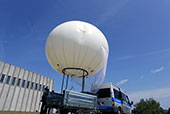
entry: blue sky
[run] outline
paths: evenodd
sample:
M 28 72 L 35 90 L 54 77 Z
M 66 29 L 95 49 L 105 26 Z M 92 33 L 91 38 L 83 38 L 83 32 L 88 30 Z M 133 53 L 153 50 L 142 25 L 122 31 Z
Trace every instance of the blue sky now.
M 54 88 L 56 91 L 60 91 L 61 79 L 62 79 L 61 75 L 55 72 L 48 63 L 45 54 L 45 43 L 49 33 L 56 26 L 64 22 L 72 20 L 79 20 L 88 22 L 98 27 L 105 35 L 108 41 L 110 51 L 105 82 L 112 82 L 118 85 L 130 95 L 131 99 L 137 102 L 141 98 L 148 98 L 152 97 L 161 103 L 162 108 L 166 108 L 170 107 L 170 33 L 170 0 L 101 0 L 47 0 L 17 0 L 13 1 L 5 0 L 0 0 L 0 60 L 38 73 L 50 77 L 54 79 Z

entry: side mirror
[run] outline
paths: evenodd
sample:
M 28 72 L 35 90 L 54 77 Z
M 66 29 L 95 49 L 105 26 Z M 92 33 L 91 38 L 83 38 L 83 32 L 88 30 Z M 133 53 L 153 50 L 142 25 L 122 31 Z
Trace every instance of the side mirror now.
M 131 101 L 131 105 L 133 105 L 133 101 Z

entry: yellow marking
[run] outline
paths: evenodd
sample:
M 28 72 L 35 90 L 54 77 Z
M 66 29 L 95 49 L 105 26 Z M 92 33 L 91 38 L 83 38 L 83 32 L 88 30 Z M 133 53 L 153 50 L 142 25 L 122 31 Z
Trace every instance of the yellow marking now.
M 83 32 L 86 32 L 84 29 Z

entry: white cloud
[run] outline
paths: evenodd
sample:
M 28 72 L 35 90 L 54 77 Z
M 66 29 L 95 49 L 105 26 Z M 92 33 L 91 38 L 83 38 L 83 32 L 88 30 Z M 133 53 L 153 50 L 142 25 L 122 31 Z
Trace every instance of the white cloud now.
M 113 18 L 113 16 L 117 15 L 122 8 L 128 3 L 128 0 L 123 0 L 125 1 L 117 1 L 111 4 L 107 5 L 107 9 L 103 12 L 105 13 L 102 13 L 102 16 L 101 14 L 96 23 L 99 25 L 103 24 L 108 21 L 108 20 Z
M 148 53 L 142 54 L 139 56 L 148 56 L 158 54 L 165 52 L 170 51 L 170 48 L 166 48 L 166 49 L 159 50 L 150 52 Z
M 118 87 L 119 86 L 129 81 L 127 80 L 129 79 L 124 79 L 126 80 L 122 80 L 117 83 Z
M 161 88 L 149 90 L 139 91 L 131 93 L 129 95 L 132 101 L 133 100 L 135 103 L 140 101 L 140 99 L 144 99 L 153 98 L 158 101 L 160 102 L 161 106 L 163 106 L 163 108 L 168 108 L 169 105 L 170 107 L 170 102 L 168 103 L 163 101 L 166 101 L 166 99 L 170 99 L 170 87 L 165 87 L 167 88 Z
M 122 56 L 124 57 L 115 58 L 114 61 L 119 61 L 131 59 L 135 57 L 136 56 Z
M 164 68 L 165 67 L 160 67 L 160 68 L 152 70 L 152 73 L 156 73 L 161 72 Z
M 150 52 L 137 55 L 130 55 L 116 58 L 114 58 L 114 61 L 119 61 L 132 59 L 138 57 L 143 57 L 155 55 L 159 54 L 170 51 L 170 48 L 166 48 L 168 49 L 156 50 L 158 51 L 152 51 Z

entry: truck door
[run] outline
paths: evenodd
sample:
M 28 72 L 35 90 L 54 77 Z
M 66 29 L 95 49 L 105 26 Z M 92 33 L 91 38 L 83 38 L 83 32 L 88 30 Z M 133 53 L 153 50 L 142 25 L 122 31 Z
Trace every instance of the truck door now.
M 132 107 L 129 99 L 127 95 L 126 96 L 126 97 L 128 105 L 128 113 L 130 114 L 132 109 Z
M 98 106 L 103 110 L 112 110 L 112 101 L 111 92 L 110 88 L 101 88 L 103 89 L 99 89 L 98 93 L 97 91 L 98 101 Z
M 129 114 L 130 114 L 129 105 L 125 94 L 123 93 L 122 92 L 122 97 L 123 107 L 122 108 L 124 113 Z

